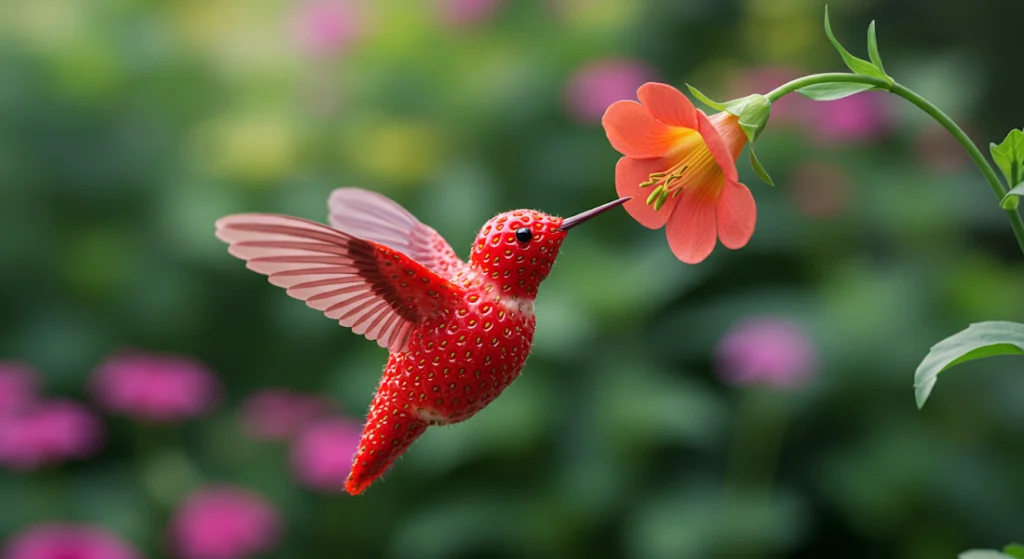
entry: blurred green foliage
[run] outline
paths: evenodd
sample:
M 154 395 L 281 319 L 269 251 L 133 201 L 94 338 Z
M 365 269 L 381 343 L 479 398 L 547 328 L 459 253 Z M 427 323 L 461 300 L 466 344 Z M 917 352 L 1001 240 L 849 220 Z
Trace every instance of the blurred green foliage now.
M 0 355 L 36 365 L 52 393 L 82 396 L 91 368 L 116 348 L 133 347 L 193 355 L 219 371 L 226 393 L 215 416 L 153 433 L 111 419 L 106 450 L 94 460 L 30 474 L 0 473 L 0 537 L 43 520 L 66 519 L 104 523 L 155 557 L 166 555 L 164 524 L 184 490 L 216 480 L 256 488 L 282 510 L 287 538 L 269 557 L 710 557 L 740 547 L 759 556 L 933 558 L 1020 539 L 1024 518 L 1024 386 L 1012 360 L 981 360 L 950 376 L 921 413 L 913 406 L 913 370 L 932 343 L 974 321 L 1024 318 L 1024 270 L 1004 217 L 974 168 L 908 105 L 886 104 L 887 129 L 867 140 L 820 142 L 804 127 L 769 123 L 757 153 L 779 186 L 764 187 L 743 164 L 740 170 L 759 202 L 759 228 L 747 249 L 717 250 L 705 264 L 691 268 L 673 259 L 661 232 L 647 231 L 618 211 L 572 233 L 539 296 L 536 345 L 522 377 L 492 405 L 466 424 L 429 430 L 382 481 L 361 497 L 316 495 L 291 481 L 284 447 L 241 437 L 235 412 L 241 399 L 260 387 L 289 386 L 330 395 L 350 416 L 365 413 L 386 352 L 346 331 L 244 269 L 213 236 L 213 221 L 228 212 L 271 211 L 325 221 L 327 195 L 336 186 L 361 185 L 392 196 L 448 238 L 464 257 L 479 225 L 497 212 L 524 206 L 567 216 L 612 198 L 615 157 L 598 122 L 581 123 L 566 116 L 565 84 L 584 63 L 617 55 L 642 58 L 673 86 L 691 82 L 717 100 L 753 92 L 729 89 L 748 69 L 768 66 L 818 72 L 842 67 L 821 30 L 822 3 L 815 0 L 579 0 L 506 2 L 485 22 L 454 28 L 439 23 L 431 1 L 368 1 L 360 39 L 337 55 L 313 57 L 296 53 L 287 24 L 297 2 L 226 0 L 14 0 L 2 4 L 0 41 Z M 985 143 L 1024 121 L 1021 87 L 1016 34 L 1024 4 L 983 0 L 967 3 L 834 1 L 832 23 L 840 37 L 855 37 L 875 18 L 888 73 L 930 98 Z M 822 357 L 814 383 L 764 400 L 717 380 L 712 359 L 715 343 L 733 322 L 759 313 L 785 316 L 807 326 Z M 776 441 L 738 453 L 739 441 Z M 812 162 L 829 173 L 807 173 Z

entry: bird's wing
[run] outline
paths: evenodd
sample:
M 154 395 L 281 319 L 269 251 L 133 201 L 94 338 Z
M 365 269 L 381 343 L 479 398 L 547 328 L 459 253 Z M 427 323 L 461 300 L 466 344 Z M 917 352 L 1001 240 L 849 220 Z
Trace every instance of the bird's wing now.
M 286 289 L 288 294 L 299 299 L 345 326 L 392 351 L 404 350 L 413 326 L 431 317 L 443 314 L 452 302 L 459 300 L 462 289 L 405 255 L 387 246 L 307 220 L 277 214 L 238 214 L 222 218 L 216 222 L 216 237 L 229 244 L 229 253 L 246 261 L 249 269 L 268 276 L 269 282 Z
M 451 277 L 453 273 L 464 266 L 464 262 L 460 260 L 447 241 L 431 227 L 424 224 L 399 204 L 382 194 L 358 188 L 340 188 L 333 191 L 329 199 L 329 222 L 332 227 L 355 236 L 373 241 L 401 252 L 445 278 Z

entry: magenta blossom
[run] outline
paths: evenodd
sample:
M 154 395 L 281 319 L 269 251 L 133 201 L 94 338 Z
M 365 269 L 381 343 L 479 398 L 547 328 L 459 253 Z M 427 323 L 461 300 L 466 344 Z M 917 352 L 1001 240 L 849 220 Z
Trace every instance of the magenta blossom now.
M 6 542 L 0 555 L 0 559 L 138 559 L 142 557 L 132 546 L 104 528 L 98 526 L 66 524 L 43 524 L 34 526 L 14 535 Z
M 358 421 L 342 418 L 328 418 L 312 423 L 301 431 L 292 449 L 291 456 L 291 463 L 294 474 L 301 483 L 313 489 L 330 492 L 341 492 L 345 490 L 345 483 L 351 469 L 354 456 L 358 448 L 363 427 Z
M 594 61 L 582 67 L 568 80 L 565 91 L 565 99 L 567 110 L 574 119 L 586 123 L 598 123 L 610 105 L 617 101 L 635 98 L 637 89 L 646 82 L 655 81 L 656 72 L 642 61 L 628 58 L 609 58 Z
M 292 22 L 292 32 L 298 47 L 305 54 L 317 57 L 334 55 L 351 46 L 360 35 L 363 19 L 353 0 L 303 0 L 294 14 Z
M 273 440 L 287 439 L 296 434 L 301 427 L 330 412 L 330 404 L 327 399 L 319 396 L 304 394 L 286 389 L 269 389 L 257 393 L 248 398 L 243 405 L 242 417 L 245 429 L 254 438 Z
M 35 400 L 37 392 L 37 382 L 33 371 L 26 365 L 16 362 L 0 362 L 0 418 L 18 413 L 26 408 Z
M 279 540 L 281 527 L 280 517 L 276 510 L 262 497 L 248 490 L 229 486 L 213 486 L 200 489 L 188 496 L 175 514 L 170 527 L 170 536 L 173 548 L 180 559 L 240 559 L 263 553 L 272 548 Z
M 732 328 L 720 342 L 717 353 L 719 371 L 724 380 L 735 385 L 763 385 L 781 388 L 794 388 L 802 385 L 808 380 L 815 367 L 817 358 L 815 348 L 803 329 L 794 323 L 783 319 L 768 317 L 749 319 Z
M 504 0 L 439 0 L 440 15 L 443 22 L 452 26 L 468 26 L 481 23 L 493 17 Z
M 87 408 L 75 402 L 63 400 L 55 400 L 36 403 L 21 413 L 0 419 L 0 463 L 12 469 L 27 470 L 63 462 L 67 460 L 84 458 L 94 453 L 102 442 L 103 436 L 100 422 Z
M 203 414 L 212 406 L 216 398 L 218 385 L 212 372 L 202 364 L 186 357 L 139 353 L 123 353 L 112 357 L 102 364 L 95 373 L 93 386 L 95 397 L 107 410 L 145 420 L 162 422 L 183 420 Z

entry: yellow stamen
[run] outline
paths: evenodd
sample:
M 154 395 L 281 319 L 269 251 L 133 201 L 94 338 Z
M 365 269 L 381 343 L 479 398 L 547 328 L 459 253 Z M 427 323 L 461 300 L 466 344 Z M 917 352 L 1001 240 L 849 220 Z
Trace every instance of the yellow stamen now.
M 639 185 L 642 188 L 652 186 L 661 180 L 668 173 L 661 172 L 656 173 L 649 174 L 649 180 L 644 182 Z
M 669 196 L 669 192 L 662 190 L 659 194 L 658 198 L 654 202 L 653 206 L 656 211 L 661 209 L 661 208 L 667 200 Z
M 653 204 L 656 199 L 660 197 L 660 196 L 664 190 L 664 186 L 658 186 L 651 194 L 648 198 L 646 203 L 649 205 Z M 643 186 L 643 184 L 640 185 Z
M 653 206 L 655 210 L 659 210 L 670 196 L 676 197 L 686 188 L 703 185 L 719 186 L 722 182 L 723 172 L 701 136 L 696 130 L 687 130 L 681 137 L 673 154 L 677 158 L 673 166 L 665 171 L 650 173 L 648 181 L 641 183 L 640 187 L 656 187 L 647 200 L 647 204 Z

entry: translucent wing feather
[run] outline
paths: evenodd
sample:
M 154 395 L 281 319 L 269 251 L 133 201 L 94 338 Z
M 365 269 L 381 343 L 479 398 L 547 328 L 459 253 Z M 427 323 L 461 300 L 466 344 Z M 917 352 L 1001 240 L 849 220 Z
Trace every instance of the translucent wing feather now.
M 385 196 L 378 193 L 358 188 L 340 188 L 332 192 L 328 203 L 330 212 L 329 221 L 332 227 L 358 237 L 370 240 L 394 249 L 408 256 L 444 278 L 449 278 L 464 265 L 446 240 L 432 228 L 422 223 L 402 206 Z
M 286 289 L 290 296 L 300 299 L 339 323 L 393 351 L 402 351 L 415 325 L 442 312 L 448 303 L 459 300 L 459 288 L 426 267 L 391 247 L 313 222 L 288 216 L 271 214 L 237 214 L 220 219 L 216 224 L 218 238 L 227 243 L 231 254 L 247 262 L 247 267 L 268 277 L 270 282 Z

